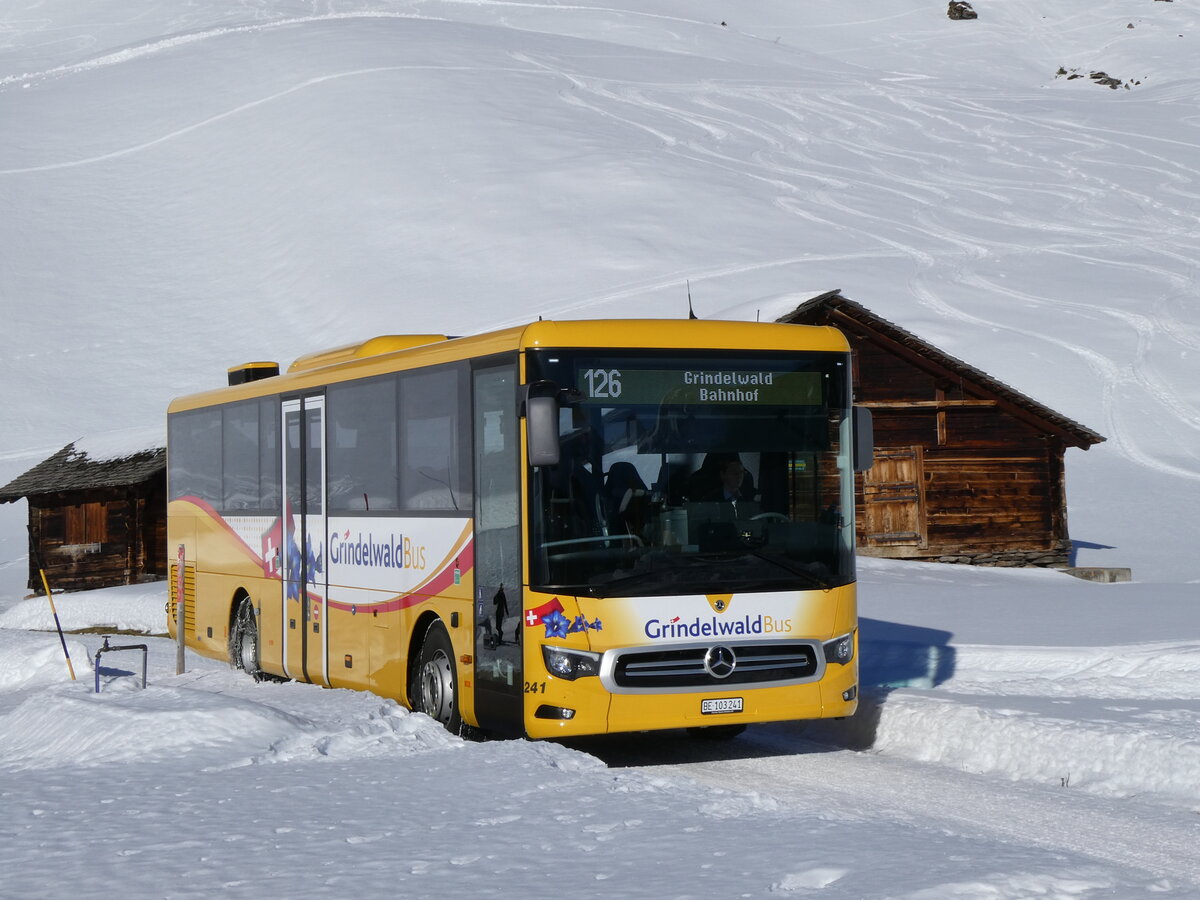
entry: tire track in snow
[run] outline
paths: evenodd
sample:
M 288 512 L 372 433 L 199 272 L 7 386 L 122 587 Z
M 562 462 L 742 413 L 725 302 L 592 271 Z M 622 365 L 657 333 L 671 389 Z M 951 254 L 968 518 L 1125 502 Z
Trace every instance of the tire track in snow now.
M 827 749 L 796 738 L 796 727 L 761 727 L 738 739 L 758 746 L 763 753 L 787 753 L 645 767 L 648 772 L 668 771 L 732 792 L 756 792 L 802 811 L 810 809 L 817 797 L 822 809 L 855 809 L 864 817 L 902 821 L 923 820 L 931 831 L 940 832 L 948 822 L 958 822 L 966 831 L 1053 850 L 1066 850 L 1173 880 L 1181 879 L 1200 885 L 1200 857 L 1196 852 L 1195 825 L 1180 826 L 1178 817 L 1150 806 L 1123 801 L 1119 805 L 1076 791 L 1057 791 L 847 750 L 813 752 Z

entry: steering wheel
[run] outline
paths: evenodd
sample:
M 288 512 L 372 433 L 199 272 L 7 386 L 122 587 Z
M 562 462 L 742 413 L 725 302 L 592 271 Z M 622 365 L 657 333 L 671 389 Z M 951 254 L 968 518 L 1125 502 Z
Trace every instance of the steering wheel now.
M 776 512 L 764 512 L 751 517 L 751 521 L 770 521 L 791 522 L 790 518 L 784 514 Z

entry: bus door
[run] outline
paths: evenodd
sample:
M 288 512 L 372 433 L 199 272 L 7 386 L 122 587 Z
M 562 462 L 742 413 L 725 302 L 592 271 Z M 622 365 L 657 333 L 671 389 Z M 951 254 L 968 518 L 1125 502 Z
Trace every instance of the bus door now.
M 519 436 L 516 395 L 517 381 L 515 364 L 476 370 L 473 375 L 473 446 L 475 479 L 474 540 L 475 566 L 474 630 L 475 638 L 475 710 L 480 725 L 486 729 L 513 734 L 523 734 L 522 596 L 520 547 Z
M 282 639 L 285 674 L 297 680 L 328 684 L 326 612 L 327 578 L 327 540 L 324 508 L 325 486 L 325 451 L 324 396 L 315 395 L 282 401 L 283 451 L 282 463 L 284 488 L 282 519 L 285 524 L 282 582 L 283 598 Z

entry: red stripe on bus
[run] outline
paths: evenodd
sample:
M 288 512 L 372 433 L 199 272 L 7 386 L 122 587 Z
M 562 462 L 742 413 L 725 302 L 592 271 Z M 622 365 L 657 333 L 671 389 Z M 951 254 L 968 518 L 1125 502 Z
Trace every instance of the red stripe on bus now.
M 176 502 L 186 502 L 195 506 L 215 521 L 229 535 L 234 538 L 239 546 L 261 569 L 264 562 L 262 556 L 251 547 L 245 541 L 208 502 L 194 496 L 185 496 L 177 498 Z

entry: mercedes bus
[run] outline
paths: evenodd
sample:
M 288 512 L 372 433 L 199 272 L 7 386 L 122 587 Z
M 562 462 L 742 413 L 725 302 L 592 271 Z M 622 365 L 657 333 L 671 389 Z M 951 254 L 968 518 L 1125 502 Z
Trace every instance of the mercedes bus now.
M 391 335 L 302 357 L 281 373 L 276 363 L 248 363 L 229 369 L 227 386 L 172 401 L 168 413 L 168 545 L 173 564 L 168 629 L 188 647 L 253 674 L 375 692 L 435 718 L 452 730 L 543 738 L 681 728 L 715 736 L 735 734 L 750 723 L 853 715 L 858 701 L 858 636 L 855 587 L 855 472 L 870 465 L 870 416 L 852 406 L 850 346 L 833 328 L 720 321 L 544 321 L 476 336 Z

